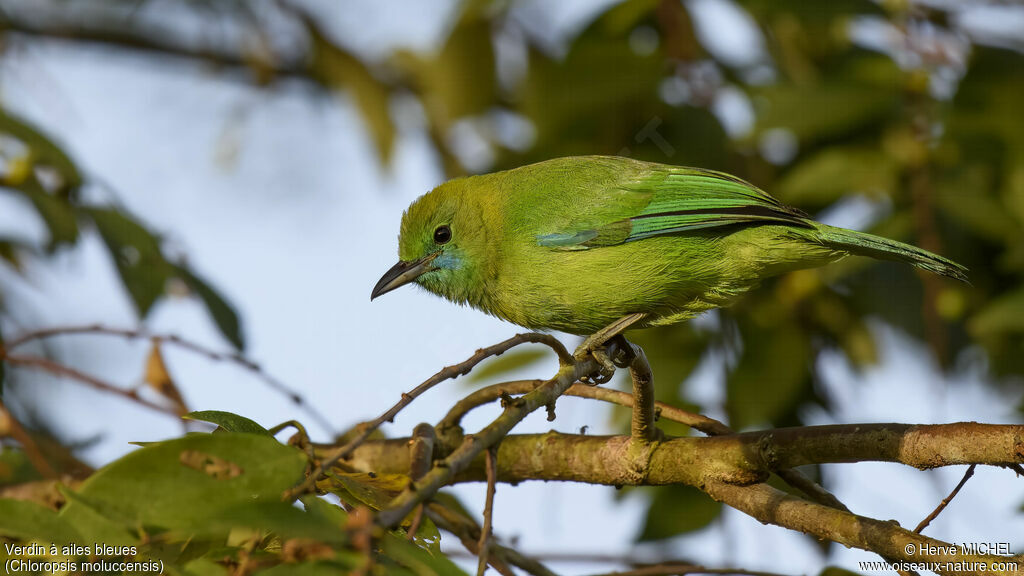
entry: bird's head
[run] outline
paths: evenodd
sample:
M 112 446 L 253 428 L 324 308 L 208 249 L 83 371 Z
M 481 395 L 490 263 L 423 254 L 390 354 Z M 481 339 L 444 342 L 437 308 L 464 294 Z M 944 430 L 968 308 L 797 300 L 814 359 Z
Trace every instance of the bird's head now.
M 486 232 L 481 211 L 472 197 L 474 189 L 464 179 L 447 182 L 417 200 L 404 212 L 399 237 L 399 261 L 381 277 L 371 293 L 371 300 L 410 282 L 414 282 L 435 293 L 457 302 L 473 300 L 473 291 L 479 287 L 477 280 L 481 262 L 486 258 Z

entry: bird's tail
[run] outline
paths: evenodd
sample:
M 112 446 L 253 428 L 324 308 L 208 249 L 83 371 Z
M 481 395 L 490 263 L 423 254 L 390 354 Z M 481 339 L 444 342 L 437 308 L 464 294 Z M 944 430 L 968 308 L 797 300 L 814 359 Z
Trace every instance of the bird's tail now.
M 917 247 L 874 235 L 817 223 L 819 241 L 833 248 L 854 254 L 868 256 L 873 258 L 906 262 L 922 269 L 962 281 L 968 282 L 966 274 L 967 270 L 964 266 L 943 257 Z

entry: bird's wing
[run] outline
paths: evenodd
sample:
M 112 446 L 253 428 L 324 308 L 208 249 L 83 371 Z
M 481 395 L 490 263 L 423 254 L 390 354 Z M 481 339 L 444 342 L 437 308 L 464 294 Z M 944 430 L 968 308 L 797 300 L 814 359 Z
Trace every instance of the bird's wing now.
M 619 185 L 616 193 L 601 195 L 604 202 L 620 202 L 626 213 L 619 212 L 617 217 L 596 225 L 592 222 L 586 225 L 537 236 L 539 245 L 557 249 L 576 250 L 615 245 L 661 235 L 678 234 L 720 227 L 743 225 L 776 224 L 813 228 L 807 215 L 794 208 L 788 207 L 758 188 L 740 179 L 724 173 L 694 168 L 674 168 L 655 171 L 642 179 Z M 647 203 L 636 203 L 637 195 L 648 195 Z

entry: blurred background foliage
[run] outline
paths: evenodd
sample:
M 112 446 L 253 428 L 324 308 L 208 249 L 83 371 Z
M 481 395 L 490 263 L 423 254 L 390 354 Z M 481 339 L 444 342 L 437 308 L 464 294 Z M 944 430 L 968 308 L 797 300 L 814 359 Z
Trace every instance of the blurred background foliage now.
M 179 59 L 207 62 L 212 70 L 269 90 L 282 81 L 306 83 L 312 97 L 341 93 L 357 106 L 383 166 L 388 166 L 404 116 L 394 113 L 396 101 L 413 102 L 448 176 L 502 169 L 553 157 L 577 154 L 617 154 L 653 161 L 726 170 L 815 215 L 925 247 L 969 266 L 972 285 L 961 285 L 899 265 L 853 258 L 823 269 L 797 272 L 769 281 L 734 307 L 696 322 L 634 334 L 654 365 L 662 401 L 703 410 L 689 395 L 686 380 L 702 362 L 720 365 L 726 380 L 725 415 L 735 429 L 799 425 L 809 405 L 829 409 L 816 359 L 824 352 L 838 352 L 857 370 L 879 361 L 875 324 L 886 323 L 926 344 L 945 371 L 983 370 L 992 386 L 1019 386 L 1024 368 L 1024 36 L 979 25 L 975 14 L 986 11 L 989 22 L 1021 6 L 981 2 L 969 3 L 849 0 L 823 2 L 748 0 L 719 2 L 755 29 L 758 46 L 741 54 L 696 19 L 695 2 L 652 0 L 601 2 L 588 26 L 554 41 L 539 32 L 543 12 L 527 2 L 471 0 L 461 3 L 438 49 L 371 55 L 320 26 L 317 11 L 342 9 L 330 3 L 236 0 L 99 0 L 85 2 L 10 0 L 0 3 L 0 39 L 5 52 L 15 54 L 19 45 L 49 38 L 136 52 L 161 62 Z M 163 296 L 189 293 L 204 301 L 227 340 L 242 349 L 240 322 L 228 303 L 165 247 L 160 237 L 116 207 L 84 203 L 81 188 L 102 185 L 102 175 L 86 175 L 60 147 L 60 134 L 46 134 L 0 108 L 0 187 L 30 203 L 50 230 L 49 242 L 37 246 L 0 234 L 0 257 L 15 271 L 25 259 L 49 258 L 87 233 L 99 232 L 141 317 Z M 656 490 L 641 539 L 661 539 L 704 526 L 718 509 L 694 489 Z M 0 326 L 9 329 L 18 313 L 5 305 Z

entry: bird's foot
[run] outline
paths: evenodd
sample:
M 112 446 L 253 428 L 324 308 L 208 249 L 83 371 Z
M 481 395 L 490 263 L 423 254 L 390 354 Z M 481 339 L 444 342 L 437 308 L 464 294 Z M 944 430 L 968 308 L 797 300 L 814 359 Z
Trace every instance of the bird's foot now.
M 574 352 L 574 357 L 579 361 L 591 355 L 600 365 L 599 372 L 596 376 L 580 378 L 584 383 L 594 385 L 602 384 L 608 382 L 614 374 L 616 368 L 625 368 L 629 366 L 632 359 L 632 348 L 622 335 L 625 330 L 645 317 L 644 313 L 638 313 L 625 316 L 586 338 Z M 614 356 L 608 353 L 612 342 L 616 343 Z

